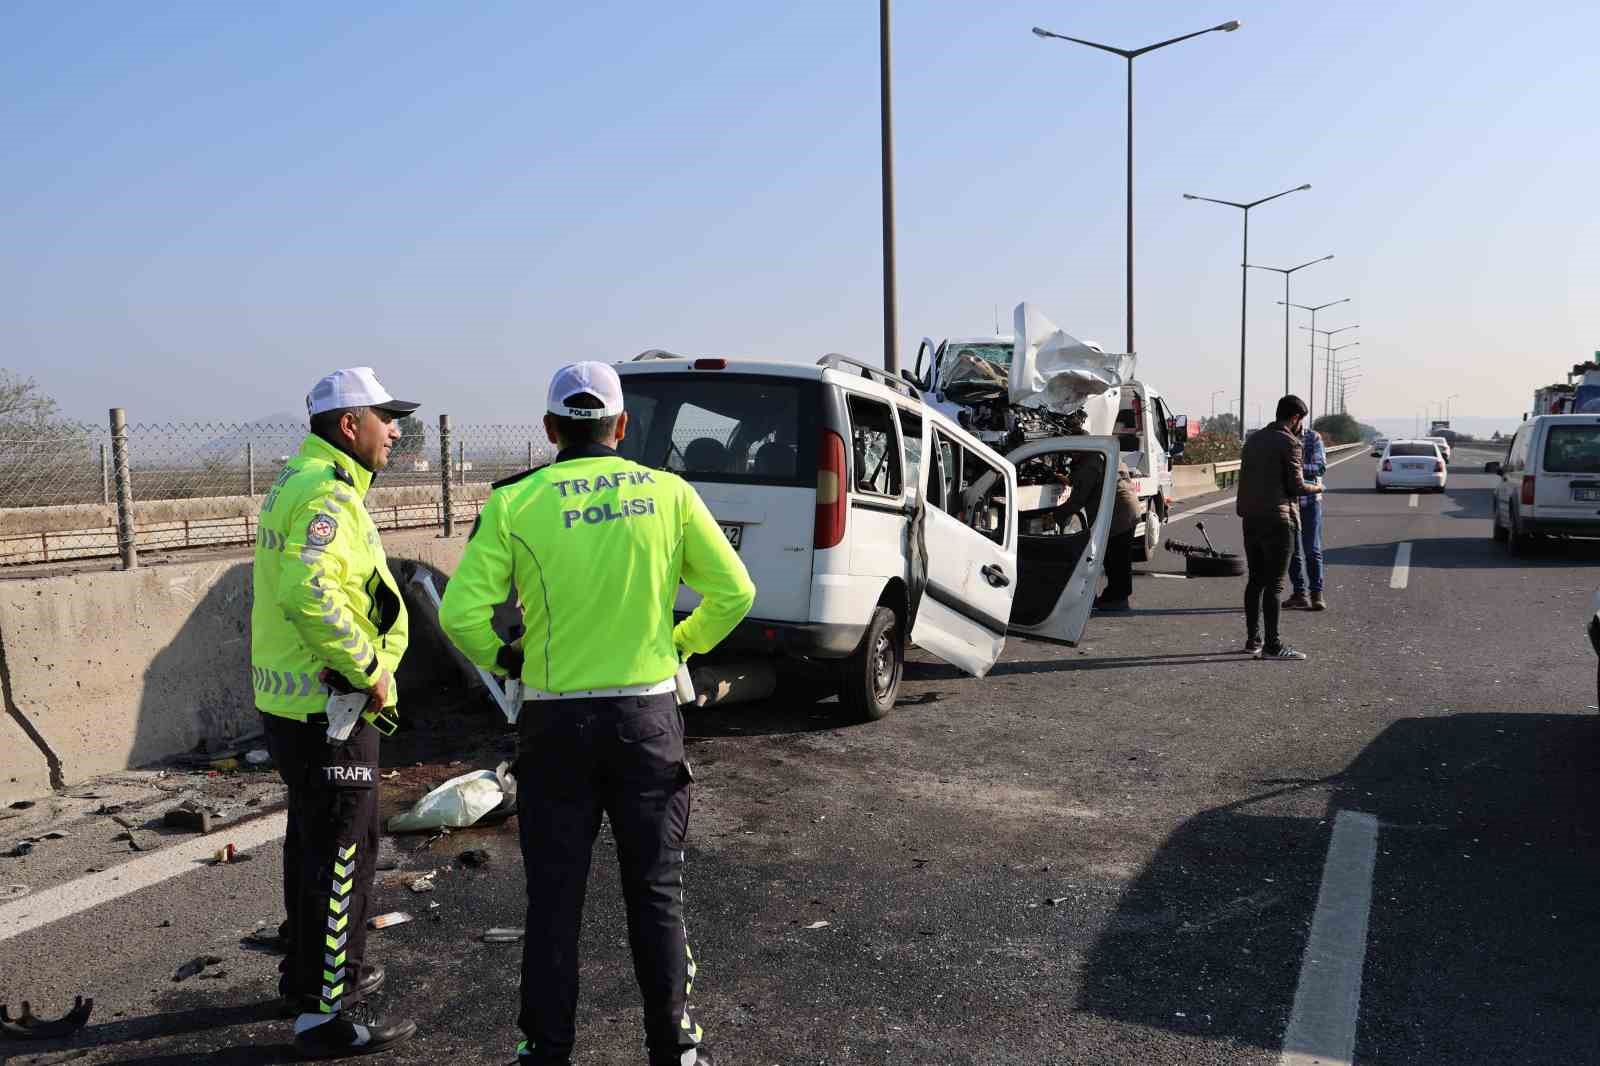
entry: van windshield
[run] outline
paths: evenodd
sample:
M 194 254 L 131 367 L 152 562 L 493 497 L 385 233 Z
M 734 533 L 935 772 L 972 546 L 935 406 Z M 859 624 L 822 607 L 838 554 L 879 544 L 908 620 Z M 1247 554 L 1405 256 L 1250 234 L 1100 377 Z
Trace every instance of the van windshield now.
M 1550 427 L 1545 448 L 1544 470 L 1553 473 L 1576 473 L 1589 474 L 1600 473 L 1600 424 L 1592 425 L 1554 425 Z
M 754 375 L 683 372 L 659 375 L 624 375 L 623 392 L 630 425 L 618 453 L 644 465 L 672 471 L 695 481 L 816 486 L 818 382 Z

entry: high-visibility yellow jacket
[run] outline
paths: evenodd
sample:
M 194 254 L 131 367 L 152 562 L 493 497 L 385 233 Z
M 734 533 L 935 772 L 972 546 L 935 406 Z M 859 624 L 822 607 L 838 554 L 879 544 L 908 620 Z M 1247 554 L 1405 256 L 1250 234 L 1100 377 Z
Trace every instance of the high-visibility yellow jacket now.
M 373 474 L 345 453 L 311 434 L 279 473 L 262 505 L 254 555 L 251 658 L 256 707 L 261 711 L 299 720 L 324 709 L 328 692 L 316 679 L 322 669 L 331 668 L 357 689 L 369 688 L 382 670 L 391 674 L 387 706 L 394 706 L 399 695 L 392 676 L 407 646 L 408 616 L 383 550 L 378 532 L 363 502 Z
M 439 620 L 447 636 L 474 664 L 504 673 L 503 642 L 491 626 L 492 611 L 515 588 L 524 618 L 522 681 L 533 690 L 558 694 L 651 685 L 671 679 L 684 657 L 712 650 L 750 610 L 756 591 L 743 564 L 694 488 L 672 473 L 639 465 L 606 448 L 596 446 L 564 450 L 552 464 L 497 484 L 486 501 L 461 562 L 447 585 Z M 704 597 L 693 613 L 674 627 L 673 607 L 680 580 Z

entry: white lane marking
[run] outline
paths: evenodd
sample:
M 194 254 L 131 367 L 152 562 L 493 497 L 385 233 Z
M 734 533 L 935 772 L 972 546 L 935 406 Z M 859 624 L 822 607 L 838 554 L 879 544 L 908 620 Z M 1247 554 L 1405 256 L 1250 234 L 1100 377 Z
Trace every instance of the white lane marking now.
M 1351 1066 L 1355 1044 L 1379 824 L 1373 815 L 1342 810 L 1336 816 L 1310 935 L 1305 950 L 1291 1015 L 1278 1066 Z
M 0 907 L 0 942 L 195 870 L 197 861 L 211 857 L 217 849 L 231 842 L 241 853 L 283 837 L 286 830 L 286 813 L 279 812 L 245 824 L 229 826 L 106 870 L 31 895 Z
M 1413 508 L 1417 508 L 1419 503 L 1419 496 L 1416 492 L 1409 495 L 1408 507 Z
M 1194 508 L 1175 514 L 1169 515 L 1168 524 L 1211 511 L 1233 502 L 1236 498 L 1236 494 L 1202 506 Z M 1329 469 L 1365 455 L 1365 449 L 1358 449 L 1350 455 L 1327 465 Z
M 1389 585 L 1390 589 L 1405 589 L 1408 583 L 1412 546 L 1410 542 L 1401 542 L 1397 546 L 1395 559 Z

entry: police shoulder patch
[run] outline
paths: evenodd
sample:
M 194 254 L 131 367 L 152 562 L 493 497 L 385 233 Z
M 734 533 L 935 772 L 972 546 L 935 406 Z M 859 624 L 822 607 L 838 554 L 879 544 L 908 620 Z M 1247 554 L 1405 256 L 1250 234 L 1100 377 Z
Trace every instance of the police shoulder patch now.
M 338 528 L 336 520 L 331 516 L 324 513 L 318 513 L 308 524 L 306 535 L 306 543 L 313 546 L 324 546 L 332 542 L 337 534 Z

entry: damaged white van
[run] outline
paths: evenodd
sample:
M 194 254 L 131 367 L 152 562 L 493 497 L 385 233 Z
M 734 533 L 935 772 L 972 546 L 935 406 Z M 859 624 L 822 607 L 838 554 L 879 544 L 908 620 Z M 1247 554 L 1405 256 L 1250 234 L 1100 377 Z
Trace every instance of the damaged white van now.
M 1089 615 L 1110 526 L 1118 445 L 1113 437 L 1076 436 L 1032 442 L 1005 458 L 923 401 L 915 385 L 843 356 L 825 356 L 817 365 L 677 356 L 652 350 L 619 367 L 631 426 L 620 451 L 637 462 L 677 472 L 695 485 L 748 567 L 758 592 L 753 609 L 718 654 L 787 658 L 831 679 L 849 711 L 878 719 L 894 705 L 907 639 L 973 676 L 984 676 L 998 659 L 1008 632 L 1070 643 L 1078 641 Z M 683 588 L 676 606 L 681 615 L 694 607 L 694 593 Z

